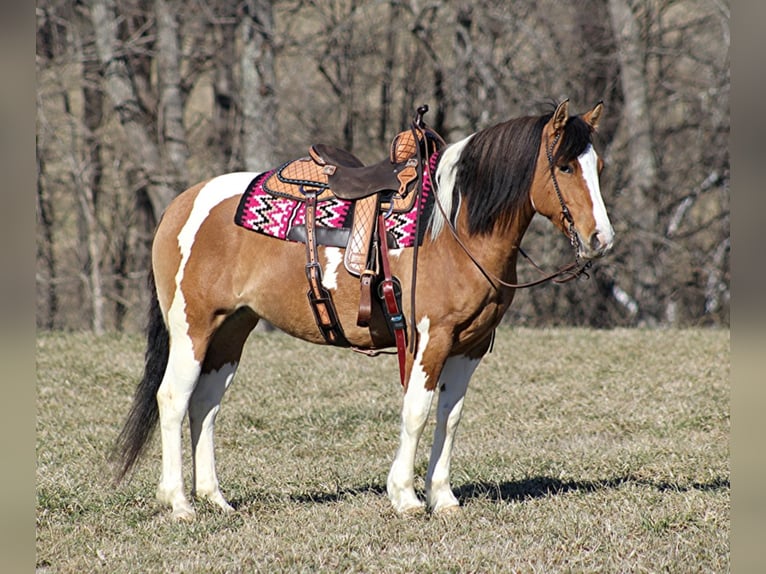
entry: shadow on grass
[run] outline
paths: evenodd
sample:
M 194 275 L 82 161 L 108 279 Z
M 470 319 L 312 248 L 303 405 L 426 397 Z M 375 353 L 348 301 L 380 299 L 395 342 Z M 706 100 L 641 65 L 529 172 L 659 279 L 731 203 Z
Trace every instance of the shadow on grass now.
M 332 491 L 308 491 L 276 494 L 262 492 L 248 496 L 232 497 L 228 501 L 237 511 L 252 504 L 273 503 L 284 503 L 287 499 L 293 503 L 308 504 L 325 504 L 339 502 L 360 495 L 370 494 L 378 496 L 387 494 L 385 484 L 367 484 L 359 486 L 350 486 L 346 488 L 338 488 Z
M 630 476 L 609 479 L 589 481 L 570 480 L 566 481 L 549 477 L 534 477 L 524 480 L 498 483 L 486 482 L 473 482 L 462 485 L 454 489 L 455 494 L 462 503 L 475 499 L 487 499 L 497 501 L 521 501 L 574 492 L 588 493 L 619 488 L 625 485 L 634 485 L 651 488 L 660 492 L 717 491 L 730 489 L 729 479 L 716 478 L 708 482 L 695 482 L 686 484 L 652 480 Z
M 334 503 L 354 496 L 367 494 L 382 495 L 386 495 L 386 486 L 383 484 L 367 484 L 367 485 L 345 488 L 340 488 L 333 492 L 311 492 L 291 495 L 291 500 L 302 503 Z
M 559 495 L 573 492 L 588 493 L 619 488 L 626 485 L 633 485 L 653 489 L 659 492 L 718 491 L 730 489 L 730 479 L 716 478 L 708 482 L 678 483 L 652 480 L 633 476 L 625 476 L 610 479 L 587 481 L 571 480 L 567 481 L 549 477 L 533 477 L 525 480 L 496 483 L 480 481 L 467 483 L 454 488 L 454 493 L 462 504 L 479 499 L 501 502 L 521 501 Z M 294 502 L 304 504 L 320 504 L 335 503 L 355 496 L 370 494 L 382 496 L 386 494 L 386 485 L 377 483 L 336 489 L 331 492 L 316 491 L 290 494 L 289 499 Z M 239 500 L 234 502 L 234 506 L 253 501 Z

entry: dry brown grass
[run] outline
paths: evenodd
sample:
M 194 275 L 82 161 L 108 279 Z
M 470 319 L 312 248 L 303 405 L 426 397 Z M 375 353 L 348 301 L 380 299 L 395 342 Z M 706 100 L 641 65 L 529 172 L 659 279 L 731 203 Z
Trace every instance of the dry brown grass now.
M 516 330 L 500 329 L 493 352 L 478 369 L 469 390 L 453 463 L 453 485 L 463 507 L 459 515 L 402 518 L 394 514 L 385 495 L 385 478 L 397 444 L 400 394 L 394 358 L 365 359 L 347 351 L 311 346 L 278 334 L 253 334 L 236 382 L 225 397 L 218 427 L 218 464 L 222 488 L 239 512 L 228 517 L 201 503 L 194 524 L 175 524 L 153 498 L 159 462 L 158 440 L 129 482 L 114 488 L 104 456 L 122 421 L 142 365 L 143 341 L 133 336 L 94 337 L 81 334 L 41 334 L 38 339 L 37 500 L 37 572 L 76 572 L 729 572 L 729 331 L 719 330 Z M 418 458 L 418 473 L 423 477 L 432 429 L 429 425 Z

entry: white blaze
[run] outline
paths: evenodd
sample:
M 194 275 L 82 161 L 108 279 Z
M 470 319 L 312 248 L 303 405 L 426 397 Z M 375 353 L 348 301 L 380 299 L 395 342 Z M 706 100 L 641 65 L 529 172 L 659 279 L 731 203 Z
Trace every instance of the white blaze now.
M 614 232 L 608 217 L 600 190 L 598 174 L 598 156 L 592 145 L 588 145 L 586 149 L 578 158 L 581 169 L 588 188 L 593 206 L 593 214 L 596 224 L 596 232 L 600 233 L 606 245 L 611 246 L 614 238 Z

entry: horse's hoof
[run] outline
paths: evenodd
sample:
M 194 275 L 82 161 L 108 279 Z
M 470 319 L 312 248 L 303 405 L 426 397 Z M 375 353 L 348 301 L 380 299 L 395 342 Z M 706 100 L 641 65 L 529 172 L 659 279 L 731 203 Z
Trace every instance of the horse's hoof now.
M 416 506 L 412 506 L 398 511 L 399 516 L 404 518 L 413 519 L 422 517 L 426 515 L 426 510 L 425 505 L 420 505 Z
M 175 521 L 184 522 L 191 522 L 195 520 L 196 513 L 189 503 L 179 506 L 173 509 L 172 517 Z
M 434 509 L 433 513 L 441 517 L 445 517 L 456 516 L 461 513 L 461 508 L 459 504 L 457 505 L 453 505 L 445 506 L 438 508 Z
M 204 500 L 214 505 L 220 509 L 225 513 L 229 514 L 235 512 L 235 509 L 227 502 L 223 496 L 220 491 L 217 490 L 212 493 L 206 494 L 195 494 L 196 497 L 201 500 Z

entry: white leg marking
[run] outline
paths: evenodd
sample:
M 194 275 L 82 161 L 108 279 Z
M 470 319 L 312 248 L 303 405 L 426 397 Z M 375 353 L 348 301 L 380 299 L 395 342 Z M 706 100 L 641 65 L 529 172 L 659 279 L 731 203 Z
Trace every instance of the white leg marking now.
M 220 409 L 220 403 L 237 370 L 238 363 L 228 363 L 220 369 L 201 375 L 189 403 L 189 420 L 191 433 L 192 453 L 194 468 L 194 483 L 192 495 L 209 500 L 228 512 L 233 510 L 221 493 L 216 473 L 214 446 L 214 429 L 216 417 Z
M 183 492 L 181 430 L 183 417 L 187 410 L 189 399 L 197 383 L 201 365 L 194 358 L 193 343 L 188 333 L 189 327 L 185 312 L 186 302 L 181 288 L 186 266 L 191 255 L 197 232 L 213 208 L 224 200 L 242 193 L 247 185 L 258 174 L 250 172 L 236 172 L 216 177 L 206 184 L 198 194 L 188 218 L 178 235 L 178 243 L 181 259 L 175 278 L 175 293 L 170 307 L 167 312 L 167 323 L 170 334 L 171 345 L 168 367 L 157 395 L 160 419 L 162 450 L 162 474 L 156 496 L 162 501 L 172 505 L 174 518 L 187 520 L 194 518 L 194 512 Z
M 598 156 L 592 145 L 589 145 L 583 153 L 578 158 L 585 181 L 589 190 L 594 212 L 593 213 L 596 224 L 596 232 L 602 235 L 602 239 L 607 246 L 607 250 L 611 248 L 614 238 L 614 231 L 608 217 L 601 193 L 598 175 Z
M 328 290 L 337 288 L 338 269 L 343 260 L 343 253 L 338 247 L 327 247 L 325 250 L 325 256 L 326 262 L 322 282 L 323 286 Z
M 407 391 L 403 400 L 400 445 L 387 478 L 387 493 L 396 511 L 400 513 L 424 507 L 423 502 L 418 499 L 414 489 L 414 464 L 417 447 L 425 425 L 430 408 L 434 392 L 425 389 L 428 376 L 422 365 L 422 359 L 429 340 L 430 319 L 423 317 L 417 326 L 419 337 L 418 349 L 409 380 Z
M 182 457 L 181 430 L 183 418 L 187 410 L 189 399 L 197 382 L 201 366 L 189 351 L 191 345 L 171 346 L 169 355 L 168 366 L 157 394 L 160 422 L 162 453 L 162 472 L 156 496 L 159 500 L 172 506 L 174 519 L 189 520 L 194 519 L 194 511 L 184 493 L 182 471 Z
M 457 507 L 459 504 L 452 491 L 449 480 L 451 456 L 455 435 L 461 416 L 466 391 L 471 377 L 480 360 L 458 356 L 449 358 L 445 363 L 439 381 L 439 394 L 434 437 L 426 479 L 426 497 L 429 507 L 435 512 Z

